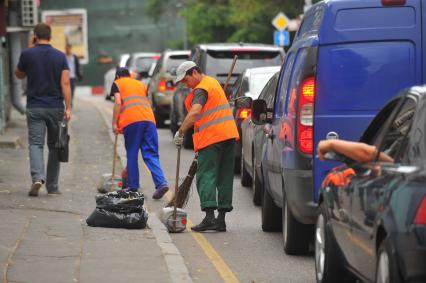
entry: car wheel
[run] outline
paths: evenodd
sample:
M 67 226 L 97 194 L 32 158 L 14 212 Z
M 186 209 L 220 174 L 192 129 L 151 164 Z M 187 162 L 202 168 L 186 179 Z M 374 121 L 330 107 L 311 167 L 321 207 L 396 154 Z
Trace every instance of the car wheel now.
M 398 265 L 396 261 L 390 241 L 388 238 L 385 238 L 380 245 L 378 252 L 376 267 L 376 281 L 374 282 L 381 283 L 397 283 L 402 282 L 400 274 L 398 269 Z
M 176 116 L 175 114 L 171 114 L 170 117 L 170 129 L 172 133 L 173 137 L 175 135 L 179 128 L 179 126 L 177 124 Z
M 281 209 L 277 206 L 275 204 L 267 189 L 265 187 L 263 197 L 261 213 L 262 225 L 262 230 L 265 232 L 281 231 L 282 227 L 281 218 Z
M 282 213 L 283 238 L 284 244 L 284 250 L 286 254 L 294 254 L 292 255 L 308 253 L 309 249 L 309 244 L 312 239 L 313 235 L 313 225 L 309 225 L 300 223 L 294 216 L 289 208 L 287 203 L 287 199 L 284 197 Z
M 327 218 L 324 204 L 321 204 L 315 228 L 314 245 L 315 243 L 315 269 L 316 281 L 320 283 L 331 282 L 353 282 L 354 280 L 349 275 L 341 263 L 343 259 L 337 249 L 334 238 L 331 234 L 331 232 L 327 224 Z
M 252 183 L 253 199 L 253 203 L 257 206 L 261 205 L 261 203 L 262 189 L 260 180 L 257 174 L 256 167 L 256 159 L 254 156 L 253 164 Z
M 165 124 L 164 126 L 164 117 L 159 112 L 158 108 L 155 108 L 154 113 L 157 128 L 164 128 Z
M 240 168 L 241 174 L 241 185 L 245 187 L 250 187 L 252 184 L 252 179 L 250 175 L 248 173 L 245 167 L 244 163 L 244 159 L 241 155 L 241 159 L 240 163 L 241 169 Z

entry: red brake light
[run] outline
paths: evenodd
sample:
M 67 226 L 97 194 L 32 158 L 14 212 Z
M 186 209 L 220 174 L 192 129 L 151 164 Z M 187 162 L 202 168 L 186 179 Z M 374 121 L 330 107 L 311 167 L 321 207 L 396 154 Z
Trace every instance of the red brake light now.
M 157 55 L 154 55 L 150 58 L 159 59 L 161 55 L 159 54 L 155 54 Z
M 158 85 L 158 90 L 161 91 L 174 90 L 175 88 L 174 84 L 170 81 L 168 82 L 163 78 L 161 78 Z
M 297 133 L 299 149 L 302 153 L 308 154 L 312 154 L 313 150 L 313 113 L 314 109 L 315 89 L 315 79 L 313 76 L 305 79 L 302 83 L 300 87 L 298 106 L 299 111 L 297 119 L 298 126 L 297 129 Z
M 238 109 L 237 112 L 237 118 L 239 119 L 243 119 L 243 120 L 249 117 L 250 117 L 251 113 L 251 109 L 249 108 L 241 108 L 243 109 Z
M 383 6 L 389 6 L 404 5 L 406 4 L 406 0 L 382 0 L 381 2 Z
M 422 225 L 426 225 L 426 197 L 424 197 L 417 211 L 416 215 L 414 219 L 414 224 Z

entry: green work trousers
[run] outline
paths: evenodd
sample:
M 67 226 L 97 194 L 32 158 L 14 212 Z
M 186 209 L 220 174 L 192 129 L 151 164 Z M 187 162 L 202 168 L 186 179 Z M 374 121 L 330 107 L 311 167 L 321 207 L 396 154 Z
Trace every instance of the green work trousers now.
M 228 140 L 212 144 L 198 151 L 198 164 L 196 176 L 197 190 L 199 195 L 201 208 L 203 211 L 207 208 L 212 208 L 227 211 L 232 211 L 233 180 L 234 174 L 234 163 L 235 139 Z

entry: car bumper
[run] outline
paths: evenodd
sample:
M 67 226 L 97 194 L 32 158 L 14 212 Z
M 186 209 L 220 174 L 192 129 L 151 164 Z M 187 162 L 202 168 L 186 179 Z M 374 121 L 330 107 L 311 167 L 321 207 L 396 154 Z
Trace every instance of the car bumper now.
M 288 170 L 284 170 L 285 193 L 287 199 L 287 203 L 292 213 L 296 219 L 300 222 L 304 224 L 314 224 L 316 220 L 317 212 L 317 203 L 314 202 L 313 183 L 312 170 Z

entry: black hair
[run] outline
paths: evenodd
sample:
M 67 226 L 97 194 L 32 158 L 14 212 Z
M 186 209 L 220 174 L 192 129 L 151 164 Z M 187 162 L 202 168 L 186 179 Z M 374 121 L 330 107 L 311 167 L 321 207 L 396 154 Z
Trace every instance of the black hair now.
M 128 69 L 124 67 L 120 67 L 118 68 L 117 68 L 115 76 L 116 78 L 121 77 L 130 77 L 130 73 Z

